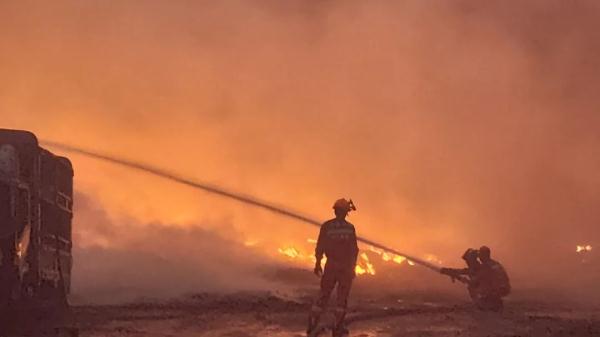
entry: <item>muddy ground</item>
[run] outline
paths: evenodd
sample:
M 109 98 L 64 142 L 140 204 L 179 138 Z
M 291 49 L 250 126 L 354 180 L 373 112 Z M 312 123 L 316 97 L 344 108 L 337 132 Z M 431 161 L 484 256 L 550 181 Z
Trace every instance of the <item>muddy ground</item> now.
M 600 306 L 588 303 L 558 303 L 546 298 L 532 299 L 521 296 L 507 300 L 505 311 L 501 314 L 478 312 L 463 296 L 410 292 L 374 296 L 364 293 L 354 294 L 348 318 L 351 337 L 428 336 L 434 337 L 459 336 L 600 336 Z M 306 317 L 310 302 L 308 291 L 293 295 L 277 293 L 198 294 L 167 301 L 143 301 L 138 303 L 118 305 L 82 305 L 73 307 L 74 316 L 82 337 L 196 337 L 207 336 L 247 337 L 254 336 L 287 337 L 304 336 Z M 326 331 L 322 336 L 331 336 Z

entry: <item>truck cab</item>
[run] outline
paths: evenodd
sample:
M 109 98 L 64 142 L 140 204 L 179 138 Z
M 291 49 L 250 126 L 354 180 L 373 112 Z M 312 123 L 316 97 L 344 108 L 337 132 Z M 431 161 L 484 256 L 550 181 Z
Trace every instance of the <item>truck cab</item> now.
M 27 131 L 0 129 L 0 285 L 0 307 L 5 307 L 21 299 L 34 299 L 60 296 L 65 298 L 70 289 L 72 262 L 72 238 L 71 229 L 73 213 L 73 169 L 70 161 L 66 158 L 55 155 L 45 149 L 41 148 L 35 135 Z

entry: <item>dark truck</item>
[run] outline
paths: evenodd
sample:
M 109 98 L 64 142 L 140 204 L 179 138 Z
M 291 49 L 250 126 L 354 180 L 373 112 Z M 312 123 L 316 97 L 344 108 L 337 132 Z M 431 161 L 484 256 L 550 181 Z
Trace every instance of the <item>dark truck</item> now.
M 55 155 L 39 146 L 38 141 L 34 134 L 24 131 L 0 129 L 0 244 L 1 248 L 0 271 L 0 316 L 9 317 L 19 307 L 19 303 L 43 303 L 53 305 L 61 305 L 61 301 L 66 304 L 66 297 L 70 290 L 72 262 L 73 173 L 71 162 L 66 158 Z

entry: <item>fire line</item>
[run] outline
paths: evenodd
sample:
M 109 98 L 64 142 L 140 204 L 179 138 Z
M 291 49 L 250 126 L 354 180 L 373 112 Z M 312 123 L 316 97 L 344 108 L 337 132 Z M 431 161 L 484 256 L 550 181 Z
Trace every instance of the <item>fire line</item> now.
M 45 146 L 50 147 L 67 152 L 78 154 L 144 172 L 207 192 L 213 194 L 235 200 L 239 202 L 261 208 L 277 214 L 319 227 L 321 226 L 321 222 L 285 208 L 251 196 L 229 191 L 220 187 L 207 183 L 194 181 L 176 174 L 167 170 L 130 160 L 69 145 L 58 142 L 50 141 L 39 141 Z M 434 271 L 439 272 L 441 267 L 416 257 L 408 255 L 386 246 L 365 238 L 359 237 L 356 239 L 362 243 L 405 258 L 410 262 L 420 265 Z

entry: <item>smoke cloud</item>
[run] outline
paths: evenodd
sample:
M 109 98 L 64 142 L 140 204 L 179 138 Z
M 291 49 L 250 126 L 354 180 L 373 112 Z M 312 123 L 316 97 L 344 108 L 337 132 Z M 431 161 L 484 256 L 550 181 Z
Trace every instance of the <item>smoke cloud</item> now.
M 199 226 L 191 228 L 175 228 L 166 224 L 140 224 L 133 220 L 121 223 L 111 221 L 104 210 L 83 194 L 78 194 L 74 232 L 74 262 L 72 286 L 73 301 L 80 302 L 110 303 L 137 300 L 142 298 L 153 299 L 177 296 L 189 293 L 244 291 L 273 289 L 275 285 L 265 279 L 265 270 L 281 268 L 281 264 L 269 259 L 265 259 L 261 254 L 244 246 L 233 239 L 204 230 Z M 277 288 L 284 289 L 283 285 L 277 284 Z M 235 236 L 235 232 L 231 231 L 229 236 Z
M 45 138 L 137 160 L 298 209 L 318 218 L 328 219 L 332 201 L 342 196 L 354 198 L 359 210 L 350 218 L 361 235 L 417 255 L 433 252 L 448 264 L 458 264 L 465 248 L 487 244 L 512 274 L 514 286 L 564 286 L 573 270 L 598 278 L 598 267 L 581 266 L 574 250 L 577 244 L 599 245 L 600 195 L 600 97 L 595 93 L 600 84 L 600 7 L 597 2 L 528 1 L 516 3 L 497 1 L 458 1 L 453 2 L 265 1 L 124 2 L 2 2 L 0 8 L 0 114 L 4 127 L 28 129 Z M 267 212 L 243 207 L 147 176 L 73 155 L 77 188 L 107 210 L 106 217 L 116 223 L 146 225 L 149 231 L 193 231 L 229 238 L 232 242 L 258 241 L 267 253 L 282 244 L 301 242 L 316 235 L 314 228 L 293 225 Z M 148 250 L 162 251 L 167 243 L 156 237 L 146 237 Z M 80 241 L 97 240 L 98 232 L 86 234 L 89 223 L 76 223 L 81 230 Z M 130 234 L 121 239 L 135 244 L 136 235 Z

